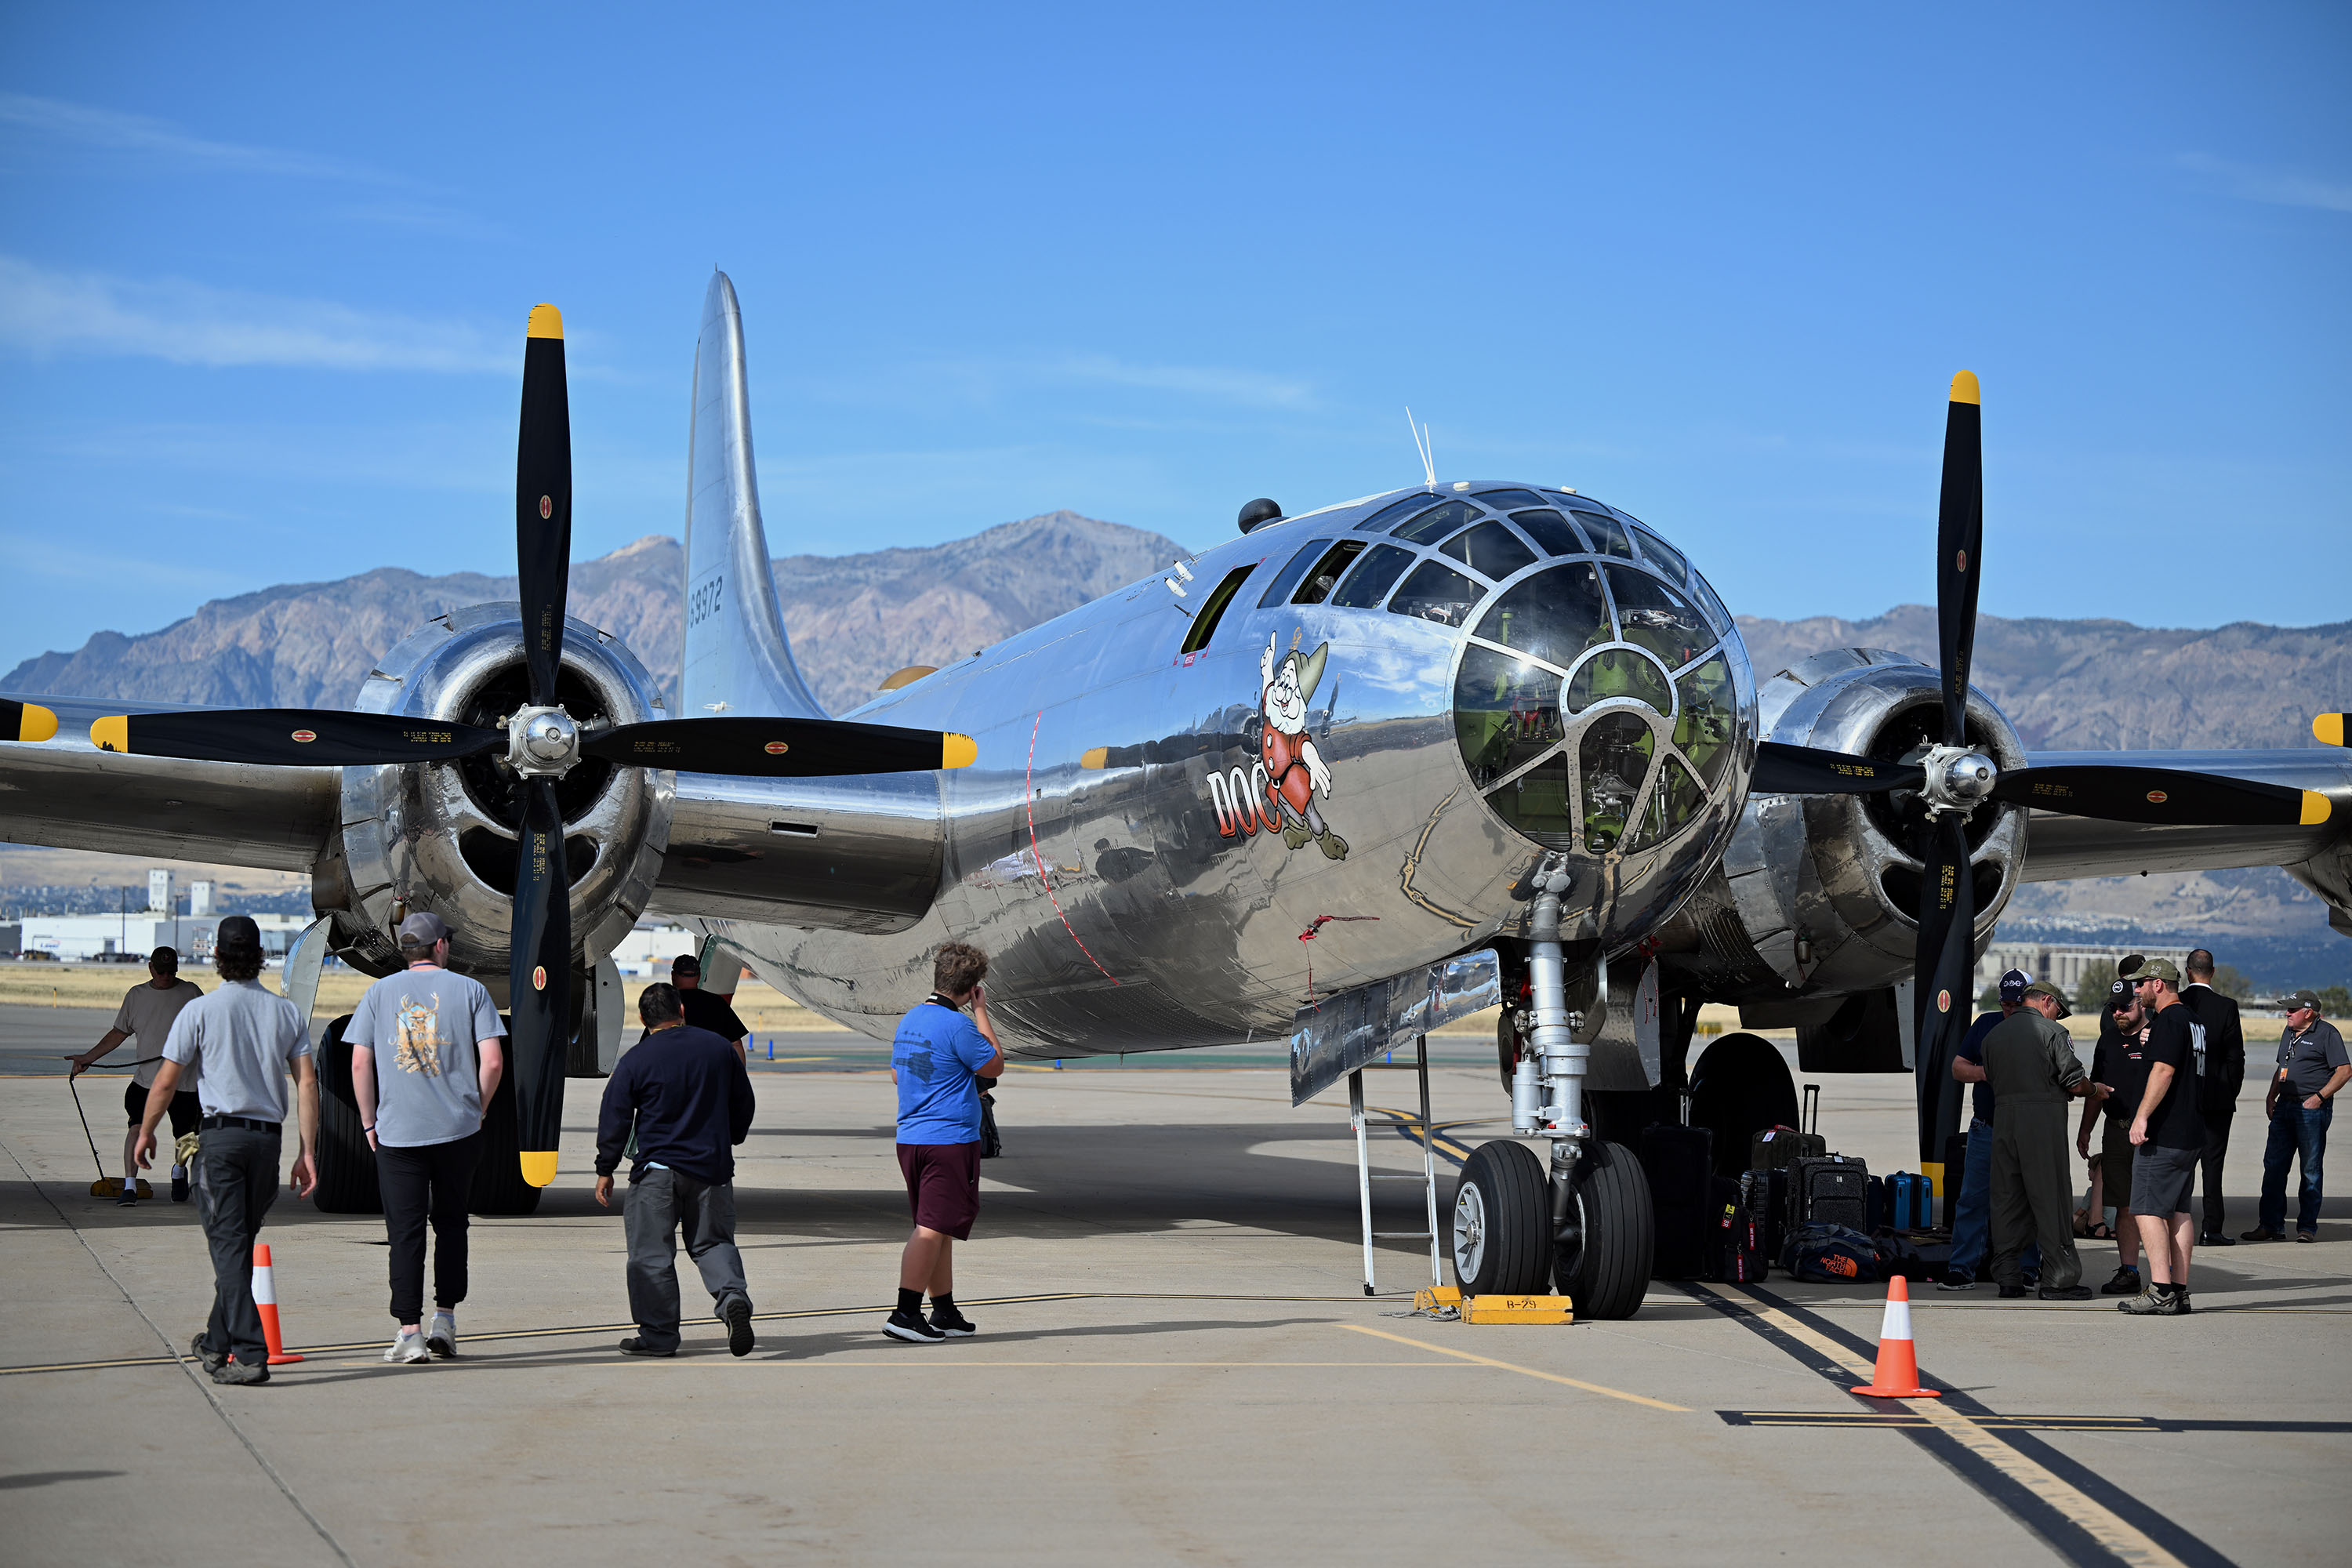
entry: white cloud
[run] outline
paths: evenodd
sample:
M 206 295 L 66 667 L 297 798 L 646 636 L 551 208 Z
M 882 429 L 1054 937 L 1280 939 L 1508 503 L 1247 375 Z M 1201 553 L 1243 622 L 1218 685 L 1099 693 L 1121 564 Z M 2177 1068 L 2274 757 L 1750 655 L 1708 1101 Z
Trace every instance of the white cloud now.
M 78 354 L 131 355 L 206 366 L 273 365 L 363 371 L 393 370 L 450 374 L 514 374 L 518 358 L 514 343 L 470 325 L 363 311 L 331 302 L 218 289 L 182 280 L 131 281 L 99 274 L 56 272 L 15 257 L 0 256 L 0 345 L 37 355 Z
M 291 151 L 212 141 L 188 133 L 165 121 L 22 94 L 0 91 L 0 123 L 81 146 L 226 171 L 386 184 L 408 184 L 404 180 L 340 161 Z
M 2229 196 L 2266 204 L 2352 213 L 2352 183 L 2328 180 L 2291 172 L 2263 169 L 2193 152 L 2179 155 L 2175 162 L 2180 169 L 2203 177 Z

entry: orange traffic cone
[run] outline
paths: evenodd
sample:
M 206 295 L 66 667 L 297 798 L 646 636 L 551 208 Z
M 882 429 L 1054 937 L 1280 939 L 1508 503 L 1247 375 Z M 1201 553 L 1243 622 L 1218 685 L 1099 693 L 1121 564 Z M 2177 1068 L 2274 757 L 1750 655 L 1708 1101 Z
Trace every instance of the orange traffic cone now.
M 1939 1396 L 1939 1392 L 1919 1386 L 1906 1277 L 1898 1274 L 1890 1279 L 1874 1373 L 1871 1384 L 1853 1387 L 1853 1392 L 1863 1395 L 1902 1398 Z
M 284 1350 L 278 1308 L 275 1296 L 271 1251 L 268 1245 L 257 1243 L 254 1249 L 252 1289 L 264 1331 L 268 1351 L 267 1364 L 275 1365 L 301 1362 L 305 1358 L 298 1353 L 289 1353 Z

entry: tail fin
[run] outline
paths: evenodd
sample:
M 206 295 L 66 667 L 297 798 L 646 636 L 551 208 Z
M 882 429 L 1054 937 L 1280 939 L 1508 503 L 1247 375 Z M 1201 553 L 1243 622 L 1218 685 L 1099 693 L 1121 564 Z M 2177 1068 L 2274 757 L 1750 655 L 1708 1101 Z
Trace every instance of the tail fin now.
M 686 546 L 687 590 L 680 716 L 688 719 L 720 713 L 824 718 L 827 715 L 795 665 L 782 622 L 759 508 L 748 408 L 748 382 L 740 308 L 731 281 L 715 270 L 706 296 L 694 372 Z

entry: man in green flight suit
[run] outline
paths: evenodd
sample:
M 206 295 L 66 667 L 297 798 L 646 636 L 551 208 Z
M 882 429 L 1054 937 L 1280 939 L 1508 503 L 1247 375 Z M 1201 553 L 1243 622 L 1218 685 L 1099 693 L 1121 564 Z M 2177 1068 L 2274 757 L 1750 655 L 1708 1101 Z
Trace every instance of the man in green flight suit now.
M 2020 1260 L 2026 1242 L 2038 1239 L 2042 1260 L 2039 1295 L 2043 1300 L 2090 1300 L 2094 1292 L 2080 1284 L 2081 1263 L 2074 1244 L 2070 1210 L 2072 1194 L 2065 1107 L 2067 1098 L 2086 1093 L 2089 1081 L 2068 1033 L 2057 1023 L 2070 1013 L 2059 990 L 2046 982 L 2027 985 L 2021 1007 L 1986 1035 L 1982 1047 L 1984 1071 L 1996 1105 L 1991 1152 L 1991 1273 L 2004 1300 L 2025 1296 Z

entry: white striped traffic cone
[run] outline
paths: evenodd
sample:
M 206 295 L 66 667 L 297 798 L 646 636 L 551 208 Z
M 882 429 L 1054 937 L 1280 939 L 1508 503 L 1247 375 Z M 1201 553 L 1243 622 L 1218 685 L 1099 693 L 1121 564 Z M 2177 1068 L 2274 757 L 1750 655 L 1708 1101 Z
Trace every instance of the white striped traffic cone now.
M 268 1352 L 268 1364 L 274 1365 L 302 1362 L 305 1358 L 298 1353 L 289 1353 L 284 1350 L 278 1307 L 275 1296 L 271 1250 L 268 1245 L 257 1243 L 254 1248 L 252 1290 L 264 1331 Z
M 1853 1387 L 1853 1394 L 1877 1397 L 1937 1397 L 1940 1393 L 1919 1385 L 1906 1277 L 1898 1274 L 1890 1279 L 1874 1373 L 1871 1384 Z

